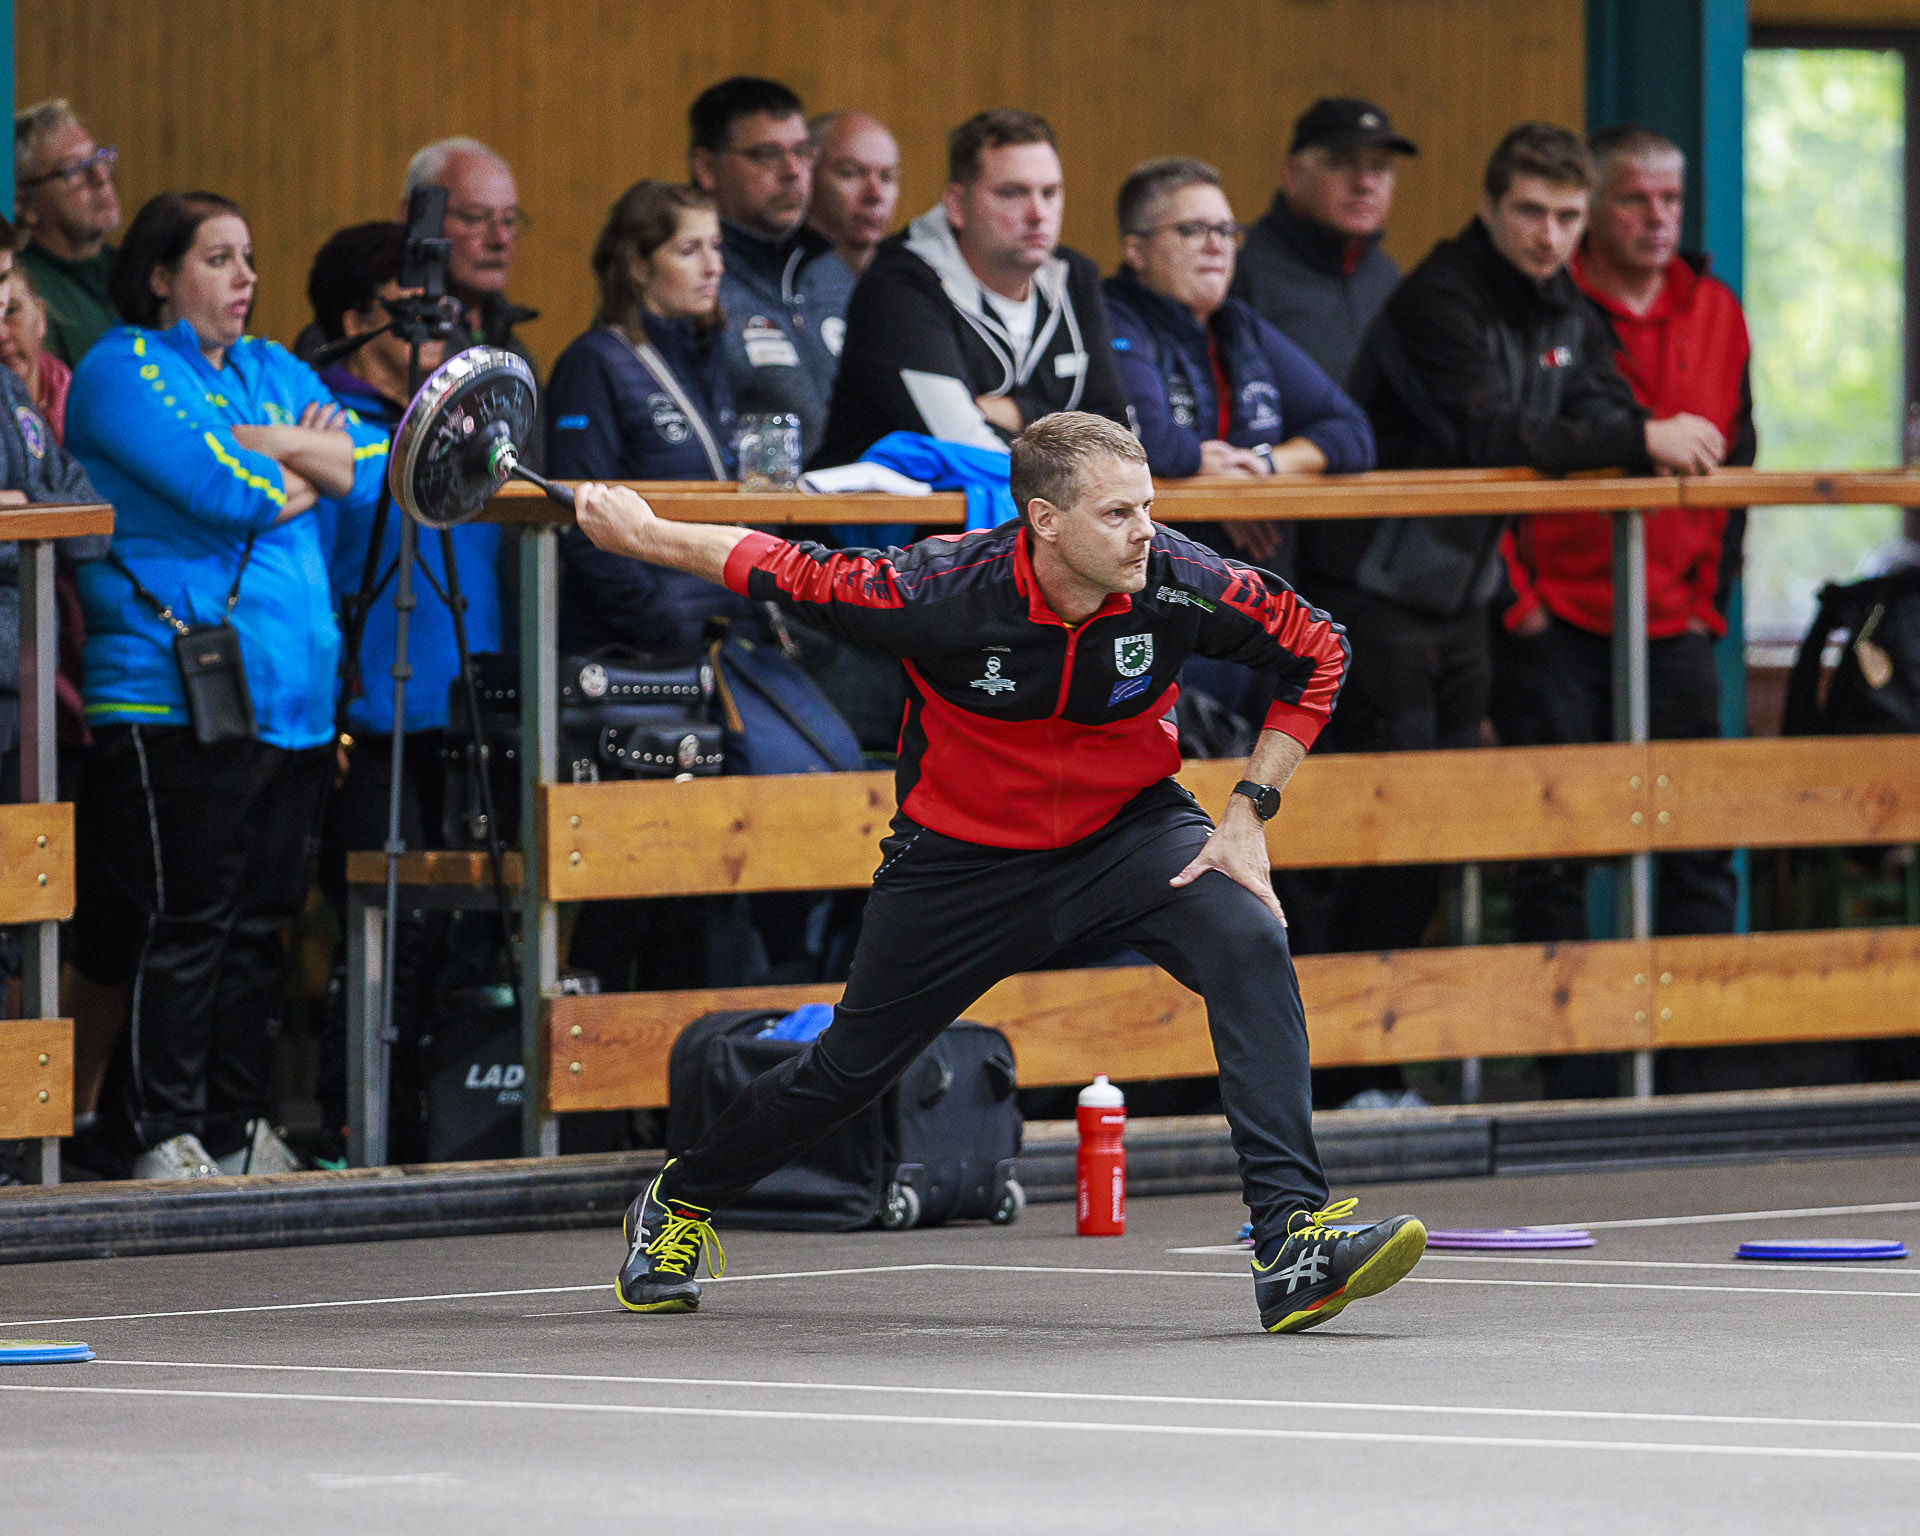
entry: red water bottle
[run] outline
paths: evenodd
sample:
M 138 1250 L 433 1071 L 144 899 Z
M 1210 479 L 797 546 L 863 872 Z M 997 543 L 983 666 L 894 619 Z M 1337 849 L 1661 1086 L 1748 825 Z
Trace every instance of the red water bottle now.
M 1122 1139 L 1126 1118 L 1123 1093 L 1102 1074 L 1079 1094 L 1077 1116 L 1079 1139 L 1077 1159 L 1077 1229 L 1080 1235 L 1123 1235 L 1125 1230 L 1125 1153 Z

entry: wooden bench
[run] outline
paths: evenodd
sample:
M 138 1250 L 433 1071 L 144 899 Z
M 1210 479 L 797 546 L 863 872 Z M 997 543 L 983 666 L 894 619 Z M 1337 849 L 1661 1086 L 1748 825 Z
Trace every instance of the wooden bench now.
M 1920 842 L 1920 791 L 1914 742 L 1899 737 L 1616 744 L 1514 750 L 1309 757 L 1268 835 L 1276 868 L 1620 855 L 1664 849 Z M 1853 935 L 1813 934 L 1440 949 L 1299 959 L 1318 1065 L 1350 1065 L 1492 1055 L 1637 1050 L 1687 1044 L 1913 1033 L 1905 1003 L 1920 975 L 1920 936 L 1903 929 Z M 547 786 L 543 793 L 543 894 L 556 901 L 864 886 L 894 806 L 890 774 Z M 1201 1001 L 1154 968 L 1037 973 L 1005 981 L 969 1012 L 1012 1037 L 1026 1084 L 1082 1082 L 1093 1071 L 1138 1078 L 1202 1075 L 1214 1070 Z M 706 1010 L 835 1000 L 837 986 L 550 998 L 545 1007 L 545 1096 L 549 1110 L 656 1107 L 664 1102 L 666 1054 L 680 1028 Z M 1237 762 L 1188 762 L 1180 777 L 1217 814 L 1242 768 Z

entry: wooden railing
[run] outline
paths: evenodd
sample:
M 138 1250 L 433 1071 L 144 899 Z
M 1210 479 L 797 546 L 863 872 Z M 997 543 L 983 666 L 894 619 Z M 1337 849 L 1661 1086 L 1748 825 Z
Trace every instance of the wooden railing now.
M 1637 1088 L 1650 1092 L 1650 1051 L 1659 1046 L 1913 1032 L 1909 1002 L 1920 982 L 1920 929 L 1659 940 L 1651 936 L 1651 862 L 1658 850 L 1920 842 L 1919 760 L 1912 739 L 1657 743 L 1647 742 L 1644 515 L 1671 506 L 1920 502 L 1920 479 L 1899 472 L 1767 473 L 1728 470 L 1697 478 L 1545 477 L 1511 470 L 1387 472 L 1309 480 L 1208 479 L 1160 484 L 1154 513 L 1167 523 L 1582 511 L 1612 516 L 1616 551 L 1615 646 L 1622 742 L 1600 746 L 1308 759 L 1269 838 L 1277 866 L 1319 866 L 1569 857 L 1621 859 L 1627 874 L 1627 938 L 1598 943 L 1492 946 L 1301 958 L 1316 1063 L 1337 1064 L 1604 1050 L 1637 1052 Z M 523 784 L 524 1043 L 537 1093 L 527 1098 L 526 1149 L 552 1150 L 558 1111 L 663 1105 L 666 1055 L 679 1028 L 713 1006 L 785 1006 L 837 996 L 831 986 L 557 997 L 557 902 L 865 885 L 894 802 L 890 776 L 874 774 L 579 786 L 555 784 L 557 568 L 554 534 L 566 511 L 510 486 L 490 514 L 521 531 L 522 634 L 540 639 L 523 652 Z M 1184 1076 L 1214 1070 L 1200 1001 L 1153 968 L 1139 968 L 1014 976 L 968 1011 L 1008 1031 L 1027 1084 L 1079 1083 L 1098 1070 L 1117 1077 Z M 951 526 L 963 520 L 961 497 L 742 495 L 736 488 L 680 482 L 637 485 L 662 517 L 789 527 L 860 522 Z M 1239 771 L 1237 763 L 1189 763 L 1183 777 L 1216 810 Z
M 73 806 L 56 802 L 54 712 L 57 635 L 54 592 L 54 538 L 112 532 L 112 509 L 103 505 L 0 508 L 0 541 L 19 540 L 21 804 L 0 806 L 0 924 L 27 924 L 22 994 L 25 1018 L 0 1020 L 0 1140 L 40 1140 L 40 1176 L 49 1183 L 58 1179 L 58 1137 L 71 1134 L 73 1119 L 73 1033 L 71 1021 L 58 1017 L 58 924 L 72 914 L 74 899 Z

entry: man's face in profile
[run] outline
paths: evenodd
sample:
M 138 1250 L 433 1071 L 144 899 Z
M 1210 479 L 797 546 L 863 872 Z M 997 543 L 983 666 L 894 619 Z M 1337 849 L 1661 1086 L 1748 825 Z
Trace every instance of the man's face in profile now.
M 1038 499 L 1031 504 L 1035 536 L 1049 541 L 1058 560 L 1081 581 L 1106 593 L 1137 592 L 1146 586 L 1146 568 L 1154 531 L 1150 513 L 1155 489 L 1147 465 L 1098 455 L 1083 462 L 1074 477 L 1071 505 L 1059 508 Z

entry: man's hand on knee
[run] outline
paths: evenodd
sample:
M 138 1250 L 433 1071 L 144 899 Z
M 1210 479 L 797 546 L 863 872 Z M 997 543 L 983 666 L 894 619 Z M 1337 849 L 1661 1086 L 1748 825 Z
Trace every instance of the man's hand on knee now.
M 1271 865 L 1265 837 L 1265 827 L 1254 813 L 1250 803 L 1235 795 L 1212 835 L 1195 858 L 1168 883 L 1175 887 L 1187 886 L 1209 869 L 1217 870 L 1249 890 L 1285 925 L 1286 918 L 1271 884 Z

